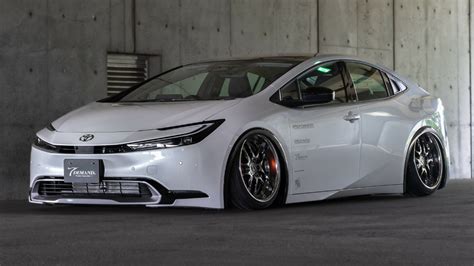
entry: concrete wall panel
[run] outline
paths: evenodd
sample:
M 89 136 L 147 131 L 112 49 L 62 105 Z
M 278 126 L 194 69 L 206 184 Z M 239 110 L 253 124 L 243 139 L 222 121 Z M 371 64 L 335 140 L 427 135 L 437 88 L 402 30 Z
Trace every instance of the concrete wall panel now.
M 0 136 L 3 140 L 0 143 L 2 146 L 2 151 L 0 154 L 0 163 L 2 166 L 0 169 L 0 174 L 1 178 L 0 183 L 0 199 L 17 199 L 26 200 L 28 195 L 29 177 L 29 165 L 30 143 L 34 140 L 31 132 L 36 130 L 36 125 L 23 123 L 15 123 L 11 124 L 2 124 L 2 126 L 8 127 L 8 130 L 0 130 Z
M 114 52 L 128 53 L 132 53 L 134 49 L 134 31 L 135 23 L 133 13 L 133 0 L 110 0 L 109 3 L 110 14 L 109 17 L 110 21 L 109 46 L 109 51 Z
M 458 77 L 457 81 L 458 95 L 458 106 L 457 111 L 459 115 L 458 129 L 459 135 L 459 167 L 456 174 L 457 177 L 465 177 L 471 175 L 471 151 L 472 147 L 471 140 L 471 128 L 470 123 L 471 115 L 469 111 L 470 109 L 470 74 L 469 31 L 469 0 L 459 0 L 457 8 L 457 20 L 458 30 L 457 28 L 458 40 L 457 44 L 458 46 L 457 58 L 458 62 Z
M 230 0 L 209 0 L 201 1 L 197 7 L 195 0 L 183 0 L 181 5 L 181 32 L 182 36 L 181 43 L 181 56 L 184 64 L 206 59 L 225 58 L 230 57 Z
M 275 21 L 277 28 L 275 35 L 276 41 L 276 51 L 279 53 L 317 53 L 316 52 L 313 42 L 318 38 L 311 38 L 312 35 L 317 35 L 313 33 L 317 26 L 315 22 L 317 14 L 317 8 L 315 0 L 280 0 L 276 2 L 275 15 Z
M 91 1 L 73 0 L 63 1 L 65 0 L 48 0 L 48 28 L 49 48 L 55 48 L 70 49 L 74 48 L 87 49 L 99 49 L 108 45 L 109 39 L 109 2 L 98 0 Z
M 389 68 L 393 69 L 393 51 L 385 49 L 378 49 L 362 48 L 358 48 L 357 51 L 357 56 L 366 60 L 373 63 L 380 64 Z
M 49 75 L 48 79 L 49 85 L 48 92 L 49 96 L 47 100 L 49 104 L 49 114 L 52 119 L 64 114 L 87 103 L 106 97 L 106 70 L 105 66 L 106 56 L 105 50 L 96 52 L 86 51 L 79 49 L 55 49 L 50 51 L 48 55 L 49 69 Z M 59 102 L 63 104 L 53 104 Z
M 50 114 L 55 116 L 60 115 L 83 104 L 97 99 L 106 95 L 106 71 L 105 67 L 106 57 L 106 51 L 109 45 L 109 3 L 102 1 L 87 2 L 79 0 L 49 0 L 48 9 L 49 18 L 48 23 L 48 61 L 49 69 L 48 88 L 50 95 L 47 100 L 51 103 L 60 102 L 64 104 L 50 104 Z
M 22 49 L 26 51 L 37 51 L 46 50 L 48 37 L 45 30 L 47 25 L 47 1 L 25 0 L 19 0 L 17 1 L 0 1 L 0 46 L 2 54 L 6 53 L 7 49 L 18 50 Z
M 393 69 L 393 0 L 358 0 L 357 5 L 357 16 L 358 20 L 357 25 L 357 38 L 358 56 L 365 59 L 373 62 L 382 64 Z
M 392 50 L 393 44 L 393 0 L 359 0 L 357 9 L 358 13 L 358 35 L 357 41 L 358 47 L 369 48 L 381 50 Z
M 35 124 L 43 122 L 43 118 L 47 113 L 47 95 L 44 90 L 47 90 L 47 56 L 45 52 L 40 52 L 24 54 L 20 51 L 0 55 L 0 62 L 10 62 L 13 64 L 0 64 L 0 77 L 2 93 L 2 97 L 0 97 L 0 120 L 2 123 L 2 131 L 8 131 L 9 127 L 3 127 L 4 124 Z M 34 100 L 30 104 L 30 98 Z
M 181 36 L 180 15 L 180 6 L 181 1 L 173 0 L 136 0 L 136 47 L 136 51 L 140 53 L 151 54 L 158 54 L 162 56 L 163 71 L 179 65 L 182 63 L 180 47 Z
M 254 55 L 270 54 L 275 53 L 277 48 L 276 37 L 277 28 L 275 22 L 275 9 L 277 4 L 277 0 L 231 0 L 231 56 L 242 57 Z
M 426 62 L 427 58 L 427 27 L 426 0 L 394 0 L 395 32 L 395 59 L 395 68 L 399 73 L 404 75 L 419 83 L 423 87 L 427 87 L 427 66 Z
M 311 16 L 312 19 L 311 24 L 311 32 L 310 36 L 311 40 L 310 45 L 311 50 L 310 48 L 311 53 L 317 53 L 319 49 L 319 32 L 318 34 L 319 29 L 318 25 L 319 17 L 319 0 L 313 0 L 310 2 Z
M 47 3 L 43 1 L 0 1 L 0 8 L 1 12 L 0 19 L 0 133 L 0 194 L 0 199 L 10 199 L 27 198 L 28 177 L 29 145 L 33 139 L 33 132 L 44 125 L 47 108 L 44 91 L 47 87 L 47 54 L 48 38 L 45 30 L 47 23 Z
M 339 54 L 348 55 L 357 56 L 358 49 L 354 47 L 339 46 L 327 45 L 320 45 L 319 49 L 319 53 L 326 54 Z
M 9 54 L 0 54 L 0 88 L 1 93 L 0 102 L 0 179 L 0 199 L 26 199 L 27 195 L 29 172 L 29 154 L 30 144 L 33 140 L 34 132 L 48 124 L 48 109 L 45 91 L 47 87 L 47 67 L 46 52 L 33 52 L 24 54 L 20 51 L 16 52 L 10 51 Z
M 0 31 L 0 83 L 1 93 L 0 122 L 2 126 L 0 143 L 2 150 L 0 157 L 0 198 L 26 198 L 28 188 L 29 150 L 36 131 L 44 127 L 52 120 L 76 107 L 105 96 L 106 84 L 105 55 L 109 40 L 108 33 L 109 24 L 108 11 L 109 6 L 107 2 L 99 1 L 86 2 L 80 1 L 1 1 L 0 10 L 9 10 L 2 13 Z
M 470 67 L 469 65 L 470 73 L 470 83 L 469 87 L 470 95 L 470 106 L 469 111 L 464 108 L 463 112 L 469 112 L 470 116 L 470 126 L 471 154 L 470 158 L 471 162 L 471 178 L 474 178 L 474 167 L 472 158 L 474 158 L 474 146 L 473 148 L 474 132 L 473 128 L 474 122 L 474 117 L 472 112 L 473 108 L 472 104 L 474 103 L 474 93 L 472 93 L 473 88 L 474 74 L 474 61 L 472 56 L 474 49 L 474 38 L 473 40 L 474 32 L 474 20 L 471 16 L 469 27 L 469 40 L 470 38 L 469 47 L 469 51 Z M 469 14 L 473 14 L 474 10 L 474 0 L 468 0 L 470 9 L 468 10 Z
M 357 32 L 358 34 L 357 25 L 358 21 L 357 14 L 357 0 L 319 0 L 319 27 L 320 47 L 327 46 L 350 47 L 357 48 Z

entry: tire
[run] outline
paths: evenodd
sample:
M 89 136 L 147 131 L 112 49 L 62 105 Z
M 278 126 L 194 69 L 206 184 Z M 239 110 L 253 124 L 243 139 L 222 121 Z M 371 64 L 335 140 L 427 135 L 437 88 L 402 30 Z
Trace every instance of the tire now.
M 410 146 L 406 172 L 407 192 L 409 195 L 416 196 L 426 196 L 435 192 L 439 187 L 443 178 L 444 164 L 444 160 L 441 146 L 433 130 L 426 129 L 413 140 Z
M 240 209 L 253 210 L 269 208 L 279 196 L 283 182 L 282 174 L 283 164 L 275 139 L 271 134 L 264 130 L 252 130 L 242 136 L 235 146 L 231 158 L 230 185 L 231 203 L 236 207 Z

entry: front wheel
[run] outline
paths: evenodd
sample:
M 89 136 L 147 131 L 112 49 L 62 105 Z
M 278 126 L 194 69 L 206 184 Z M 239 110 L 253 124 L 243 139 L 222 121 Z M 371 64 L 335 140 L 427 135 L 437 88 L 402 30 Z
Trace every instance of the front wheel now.
M 412 195 L 421 196 L 429 195 L 437 190 L 442 180 L 443 174 L 443 167 L 444 165 L 441 147 L 435 135 L 431 131 L 426 131 L 420 135 L 412 142 L 408 164 L 406 182 L 407 180 L 407 192 Z
M 274 138 L 264 130 L 254 130 L 244 135 L 237 143 L 234 150 L 232 158 L 232 166 L 230 188 L 232 205 L 242 209 L 263 209 L 272 205 L 277 197 L 281 184 L 281 161 L 276 147 Z

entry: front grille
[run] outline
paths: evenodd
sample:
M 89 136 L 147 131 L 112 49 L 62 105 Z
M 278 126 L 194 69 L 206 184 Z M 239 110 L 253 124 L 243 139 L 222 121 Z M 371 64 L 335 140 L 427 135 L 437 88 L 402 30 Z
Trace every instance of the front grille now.
M 145 183 L 129 181 L 103 181 L 99 183 L 66 183 L 61 180 L 55 181 L 50 180 L 46 181 L 38 181 L 37 188 L 38 195 L 46 197 L 61 197 L 84 198 L 109 198 L 113 197 L 150 198 L 152 194 L 149 188 Z

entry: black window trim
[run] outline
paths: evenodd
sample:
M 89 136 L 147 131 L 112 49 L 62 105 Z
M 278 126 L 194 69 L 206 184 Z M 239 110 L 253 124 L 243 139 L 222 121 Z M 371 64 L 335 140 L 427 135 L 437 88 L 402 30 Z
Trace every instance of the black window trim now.
M 337 60 L 332 60 L 321 62 L 316 65 L 311 66 L 304 70 L 300 72 L 297 76 L 293 78 L 282 86 L 271 96 L 269 100 L 279 105 L 294 109 L 295 108 L 300 108 L 302 109 L 318 107 L 325 107 L 333 105 L 352 105 L 363 104 L 373 102 L 380 102 L 390 100 L 403 94 L 410 89 L 402 80 L 398 78 L 394 75 L 386 72 L 375 65 L 362 61 L 354 59 L 335 59 Z M 316 104 L 312 104 L 297 106 L 288 106 L 281 104 L 281 90 L 293 82 L 299 77 L 318 66 L 332 62 L 337 62 L 341 65 L 343 73 L 343 77 L 346 88 L 346 92 L 349 93 L 348 96 L 354 97 L 349 101 L 345 103 L 334 103 Z M 361 101 L 358 99 L 354 84 L 351 77 L 346 64 L 350 62 L 358 63 L 369 66 L 378 70 L 382 75 L 385 74 L 387 78 L 395 82 L 399 82 L 405 86 L 405 90 L 401 91 L 397 93 L 394 92 L 388 96 L 383 98 L 378 98 L 369 100 Z

